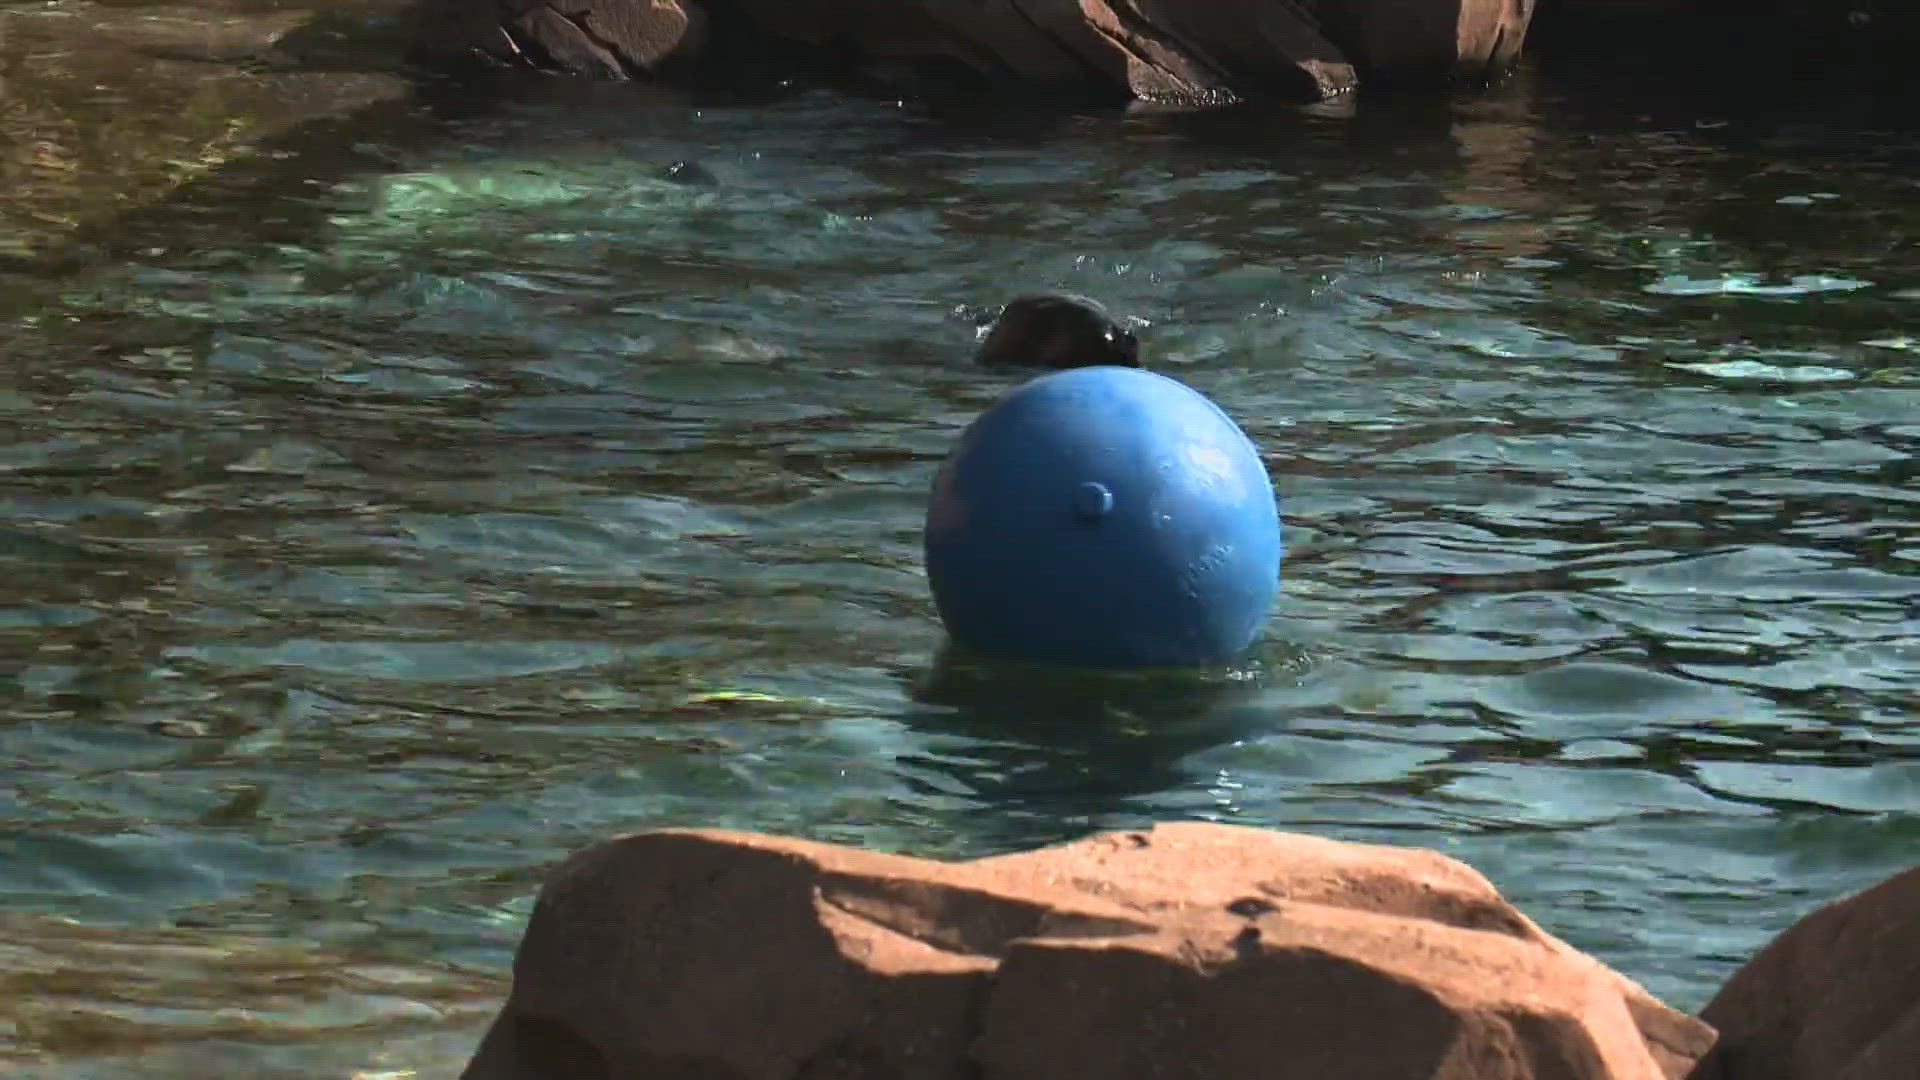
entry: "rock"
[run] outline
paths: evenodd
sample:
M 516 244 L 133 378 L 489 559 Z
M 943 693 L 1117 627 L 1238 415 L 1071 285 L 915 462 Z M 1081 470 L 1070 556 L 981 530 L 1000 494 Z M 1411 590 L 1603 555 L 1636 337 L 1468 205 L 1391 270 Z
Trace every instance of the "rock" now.
M 1080 5 L 1088 24 L 1106 44 L 1118 52 L 1128 94 L 1139 101 L 1224 104 L 1241 100 L 1223 74 L 1186 52 L 1184 48 L 1159 29 L 1134 17 L 1126 0 L 1086 0 Z
M 576 21 L 586 32 L 617 55 L 629 68 L 655 74 L 684 59 L 690 62 L 702 50 L 708 26 L 704 8 L 684 0 L 553 0 L 552 7 L 562 15 Z
M 935 85 L 934 79 L 963 90 L 995 85 L 1048 84 L 1080 81 L 1084 76 L 1072 58 L 1062 52 L 1022 18 L 1009 0 L 834 0 L 804 6 L 790 0 L 732 0 L 756 33 L 845 70 L 905 72 L 889 81 Z
M 1341 0 L 1320 5 L 1325 32 L 1345 48 L 1365 71 L 1385 79 L 1406 82 L 1428 82 L 1457 77 L 1477 78 L 1504 71 L 1517 59 L 1532 19 L 1534 0 L 1456 0 L 1442 5 L 1426 0 Z
M 1866 890 L 1820 908 L 1792 925 L 1736 971 L 1700 1015 L 1721 1031 L 1721 1041 L 1701 1064 L 1694 1080 L 1911 1080 L 1920 1061 L 1920 866 Z
M 742 40 L 753 40 L 760 54 L 811 58 L 818 68 L 892 73 L 922 70 L 929 86 L 1127 94 L 1146 101 L 1221 103 L 1256 97 L 1313 100 L 1349 90 L 1357 83 L 1352 55 L 1381 76 L 1483 73 L 1509 65 L 1524 38 L 1534 0 L 816 0 L 805 4 L 787 0 L 424 0 L 420 51 L 430 56 L 477 53 L 503 61 L 604 78 L 665 74 L 705 58 L 711 67 L 738 66 Z
M 1541 931 L 1469 867 L 1432 852 L 1360 845 L 1230 826 L 1170 823 L 1143 833 L 1104 834 L 1060 847 L 953 864 L 797 840 L 715 831 L 656 831 L 595 845 L 562 863 L 543 888 L 515 961 L 513 990 L 464 1074 L 466 1080 L 648 1076 L 751 1080 L 984 1080 L 1291 1075 L 1373 1080 L 1571 1078 L 1587 1080 L 1678 1080 L 1712 1042 L 1710 1029 L 1656 1002 L 1637 986 Z
M 1084 6 L 1116 10 L 1132 9 L 1133 19 L 1121 19 L 1140 33 L 1151 33 L 1172 44 L 1162 69 L 1173 73 L 1196 61 L 1209 67 L 1220 88 L 1237 96 L 1256 95 L 1311 100 L 1352 89 L 1357 84 L 1353 69 L 1344 53 L 1321 36 L 1316 20 L 1292 0 L 1228 0 L 1202 4 L 1186 0 L 1104 0 Z
M 701 56 L 709 36 L 706 9 L 701 0 L 433 0 L 420 6 L 413 16 L 416 51 L 429 61 L 476 53 L 504 63 L 545 68 L 599 79 L 620 80 L 636 76 L 667 76 L 693 66 Z
M 506 28 L 523 51 L 565 70 L 604 79 L 625 79 L 627 71 L 612 51 L 588 34 L 584 26 L 545 5 L 537 5 L 509 21 Z

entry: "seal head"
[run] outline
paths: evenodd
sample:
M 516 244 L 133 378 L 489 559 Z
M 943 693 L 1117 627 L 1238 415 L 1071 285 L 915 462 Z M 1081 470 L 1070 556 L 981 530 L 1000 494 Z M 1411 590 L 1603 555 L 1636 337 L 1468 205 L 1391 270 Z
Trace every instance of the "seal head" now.
M 976 354 L 977 363 L 986 367 L 1019 367 L 1055 370 L 1094 366 L 1141 367 L 1137 336 L 1119 324 L 1098 302 L 1081 296 L 1064 294 L 1035 294 L 1017 297 L 1006 305 Z

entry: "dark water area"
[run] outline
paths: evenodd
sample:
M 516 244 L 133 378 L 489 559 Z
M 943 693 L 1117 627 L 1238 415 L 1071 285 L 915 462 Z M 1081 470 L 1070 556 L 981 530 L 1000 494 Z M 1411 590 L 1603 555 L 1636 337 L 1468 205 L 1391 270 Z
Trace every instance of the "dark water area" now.
M 809 91 L 745 101 L 544 82 L 456 110 L 395 103 L 302 131 L 77 238 L 63 257 L 0 265 L 0 1059 L 64 1075 L 452 1075 L 492 1001 L 545 866 L 598 837 L 671 824 L 769 830 L 932 855 L 971 856 L 1178 817 L 1439 848 L 1476 866 L 1545 927 L 1690 1009 L 1763 940 L 1814 904 L 1913 864 L 1920 846 L 1920 500 L 1912 484 L 1920 438 L 1920 133 L 1906 108 L 1867 96 L 1617 94 L 1534 74 L 1492 92 L 1444 102 L 1367 98 L 1340 110 L 962 118 Z M 978 331 L 1010 294 L 1049 287 L 1088 293 L 1136 320 L 1150 364 L 1212 395 L 1260 444 L 1281 497 L 1289 547 L 1279 607 L 1244 679 L 1083 682 L 946 670 L 918 553 L 927 484 L 961 427 L 1016 380 L 966 365 Z

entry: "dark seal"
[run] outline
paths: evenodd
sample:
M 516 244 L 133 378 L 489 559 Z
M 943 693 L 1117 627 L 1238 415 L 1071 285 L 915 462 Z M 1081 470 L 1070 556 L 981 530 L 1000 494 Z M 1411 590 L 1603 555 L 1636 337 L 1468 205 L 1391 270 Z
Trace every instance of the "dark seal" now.
M 1141 367 L 1137 336 L 1117 323 L 1101 305 L 1088 298 L 1064 294 L 1039 294 L 1017 297 L 1006 305 L 975 356 L 981 366 L 1062 369 L 1101 365 Z

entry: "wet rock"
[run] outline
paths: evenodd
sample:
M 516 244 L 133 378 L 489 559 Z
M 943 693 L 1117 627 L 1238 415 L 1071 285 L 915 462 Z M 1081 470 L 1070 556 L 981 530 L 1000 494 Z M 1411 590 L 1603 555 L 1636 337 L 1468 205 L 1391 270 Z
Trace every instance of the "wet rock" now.
M 1824 906 L 1796 922 L 1736 971 L 1700 1015 L 1721 1031 L 1721 1040 L 1694 1075 L 1694 1080 L 1910 1080 L 1920 1063 L 1920 866 L 1862 892 Z
M 1405 82 L 1424 82 L 1456 77 L 1475 78 L 1505 70 L 1517 59 L 1532 20 L 1535 0 L 1466 0 L 1437 4 L 1424 0 L 1341 0 L 1320 5 L 1325 33 L 1340 43 L 1363 69 L 1386 79 Z
M 1374 73 L 1428 78 L 1501 69 L 1512 62 L 1524 37 L 1534 0 L 835 0 L 435 0 L 425 0 L 421 47 L 428 53 L 477 52 L 501 61 L 605 78 L 669 74 L 707 58 L 709 69 L 757 53 L 810 59 L 818 69 L 885 73 L 888 85 L 913 81 L 913 69 L 939 86 L 1123 94 L 1150 101 L 1224 103 L 1255 96 L 1311 100 L 1345 92 L 1356 84 L 1354 57 Z
M 985 367 L 1021 367 L 1056 369 L 1104 365 L 1140 367 L 1138 337 L 1115 321 L 1103 306 L 1085 297 L 1060 294 L 1035 294 L 1015 298 L 1005 306 L 976 354 L 976 362 Z
M 464 1074 L 467 1080 L 531 1080 L 536 1077 L 893 1078 L 912 1080 L 1245 1076 L 1286 1075 L 1368 1078 L 1676 1080 L 1711 1043 L 1711 1031 L 1533 925 L 1471 868 L 1432 852 L 1359 845 L 1237 827 L 1180 823 L 967 863 L 943 863 L 796 840 L 716 831 L 659 831 L 597 844 L 563 863 L 546 882 L 516 959 L 512 992 Z
M 506 28 L 523 51 L 561 69 L 603 79 L 625 79 L 627 71 L 612 51 L 587 34 L 585 27 L 542 4 L 527 11 L 510 21 Z
M 543 68 L 608 80 L 669 75 L 696 62 L 705 47 L 708 31 L 706 8 L 699 0 L 428 0 L 414 15 L 417 51 L 427 60 L 476 53 L 504 63 Z
M 1021 16 L 1009 0 L 919 0 L 915 3 L 883 0 L 832 0 L 808 5 L 779 0 L 734 0 L 760 31 L 780 40 L 822 48 L 851 49 L 874 59 L 949 57 L 975 68 L 995 62 L 1004 64 L 1015 76 L 1041 79 L 1074 71 L 1072 57 L 1049 45 Z
M 1251 93 L 1310 101 L 1352 89 L 1358 80 L 1346 55 L 1321 35 L 1318 21 L 1293 0 L 1192 2 L 1188 0 L 1094 0 L 1083 5 L 1089 18 L 1129 54 L 1131 87 L 1141 100 L 1240 98 Z

